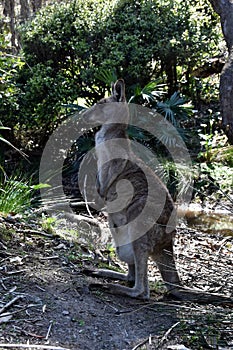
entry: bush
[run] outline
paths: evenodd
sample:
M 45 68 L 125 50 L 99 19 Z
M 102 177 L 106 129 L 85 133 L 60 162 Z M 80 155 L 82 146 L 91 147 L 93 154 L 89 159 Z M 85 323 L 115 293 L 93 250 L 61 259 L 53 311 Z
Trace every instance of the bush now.
M 19 127 L 18 134 L 25 147 L 42 149 L 51 133 L 66 116 L 67 111 L 65 106 L 72 104 L 79 97 L 88 98 L 91 104 L 103 93 L 104 89 L 99 92 L 94 82 L 94 78 L 90 72 L 92 64 L 91 59 L 93 28 L 104 15 L 107 4 L 100 1 L 88 1 L 84 3 L 80 0 L 70 2 L 51 5 L 46 7 L 38 13 L 34 19 L 21 27 L 21 36 L 23 51 L 27 64 L 18 72 L 17 83 L 21 90 L 17 100 L 20 106 L 18 114 L 18 123 Z
M 209 55 L 214 55 L 219 49 L 216 43 L 219 39 L 221 31 L 217 17 L 213 12 L 211 6 L 202 0 L 195 1 L 195 3 L 191 3 L 186 1 L 156 0 L 143 0 L 138 1 L 124 0 L 118 2 L 111 10 L 109 15 L 103 23 L 97 35 L 93 52 L 93 60 L 96 67 L 107 69 L 112 66 L 116 71 L 118 77 L 124 77 L 128 85 L 139 83 L 142 87 L 149 81 L 166 73 L 166 81 L 169 85 L 171 94 L 177 89 L 178 79 L 182 78 L 186 80 L 193 67 Z
M 218 49 L 216 43 L 219 38 L 216 28 L 217 20 L 209 5 L 205 4 L 204 0 L 199 0 L 194 3 L 166 0 L 135 1 L 127 0 L 112 1 L 94 0 L 83 1 L 75 0 L 47 6 L 36 15 L 34 19 L 20 28 L 23 51 L 26 63 L 22 67 L 18 67 L 18 75 L 14 77 L 18 89 L 14 98 L 18 107 L 14 110 L 14 122 L 17 122 L 18 134 L 26 147 L 42 149 L 50 134 L 66 115 L 66 106 L 76 102 L 78 98 L 85 99 L 86 103 L 92 104 L 102 97 L 107 86 L 99 79 L 101 71 L 113 71 L 116 77 L 124 77 L 127 86 L 131 89 L 137 85 L 142 87 L 159 76 L 165 79 L 168 84 L 170 93 L 177 88 L 178 81 L 189 76 L 188 72 L 206 56 L 214 54 Z M 12 127 L 8 117 L 7 111 L 3 125 Z M 184 84 L 188 85 L 185 79 Z

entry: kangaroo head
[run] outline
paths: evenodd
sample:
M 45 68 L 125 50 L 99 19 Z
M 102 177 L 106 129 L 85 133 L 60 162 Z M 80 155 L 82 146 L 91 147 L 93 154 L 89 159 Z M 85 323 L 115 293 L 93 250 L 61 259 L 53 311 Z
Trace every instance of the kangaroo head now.
M 118 79 L 114 84 L 112 81 L 111 88 L 111 94 L 110 96 L 106 98 L 102 98 L 97 104 L 107 103 L 118 102 L 126 102 L 125 91 L 125 84 L 123 79 Z
M 114 97 L 116 100 L 116 102 L 124 102 L 126 101 L 125 92 L 125 84 L 123 79 L 118 79 L 114 84 L 113 82 L 111 87 L 112 89 L 112 95 L 109 97 Z
M 103 124 L 108 123 L 122 123 L 127 124 L 128 120 L 128 109 L 126 101 L 125 92 L 125 84 L 123 79 L 119 79 L 114 83 L 112 83 L 111 88 L 111 94 L 108 98 L 103 98 L 92 107 L 82 113 L 83 119 L 86 123 L 95 122 Z M 117 104 L 114 102 L 118 102 Z

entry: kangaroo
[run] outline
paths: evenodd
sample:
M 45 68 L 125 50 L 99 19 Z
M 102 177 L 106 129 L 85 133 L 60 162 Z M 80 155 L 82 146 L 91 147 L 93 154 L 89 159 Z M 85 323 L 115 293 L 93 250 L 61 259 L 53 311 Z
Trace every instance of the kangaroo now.
M 182 286 L 176 267 L 173 252 L 173 240 L 176 232 L 175 223 L 176 212 L 174 203 L 166 187 L 155 173 L 133 154 L 127 132 L 129 120 L 129 112 L 125 94 L 125 85 L 123 79 L 118 79 L 112 86 L 111 96 L 102 99 L 95 105 L 82 114 L 83 120 L 87 123 L 95 122 L 101 123 L 101 127 L 95 136 L 95 142 L 97 158 L 97 191 L 106 205 L 110 229 L 116 246 L 116 251 L 120 259 L 128 264 L 128 274 L 105 270 L 91 271 L 91 274 L 97 277 L 105 277 L 129 282 L 133 287 L 109 283 L 104 286 L 109 292 L 146 300 L 150 298 L 150 293 L 147 272 L 148 257 L 151 257 L 156 263 L 167 288 L 170 293 L 179 298 L 186 299 L 190 290 Z M 137 221 L 146 206 L 146 215 Z M 195 292 L 196 297 L 201 295 Z

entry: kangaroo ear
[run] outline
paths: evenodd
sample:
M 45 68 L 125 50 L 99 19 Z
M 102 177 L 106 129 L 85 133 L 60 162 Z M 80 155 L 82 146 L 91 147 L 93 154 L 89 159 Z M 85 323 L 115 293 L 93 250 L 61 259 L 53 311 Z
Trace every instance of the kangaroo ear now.
M 114 92 L 114 84 L 115 86 L 114 82 L 111 82 L 111 95 L 112 95 L 116 94 Z
M 118 79 L 114 85 L 113 90 L 113 94 L 117 97 L 117 101 L 120 102 L 124 102 L 126 101 L 125 92 L 125 84 L 123 79 L 119 79 L 119 81 Z

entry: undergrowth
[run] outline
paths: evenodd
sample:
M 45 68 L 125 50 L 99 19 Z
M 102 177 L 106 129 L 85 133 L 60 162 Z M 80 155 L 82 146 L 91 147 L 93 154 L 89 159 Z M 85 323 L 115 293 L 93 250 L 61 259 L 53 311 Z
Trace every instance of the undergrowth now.
M 37 205 L 39 201 L 39 197 L 37 191 L 38 190 L 46 185 L 39 184 L 33 185 L 31 179 L 27 179 L 14 176 L 2 179 L 0 185 L 0 212 L 2 215 L 13 214 L 11 215 L 20 214 L 24 214 L 28 213 L 31 209 Z

